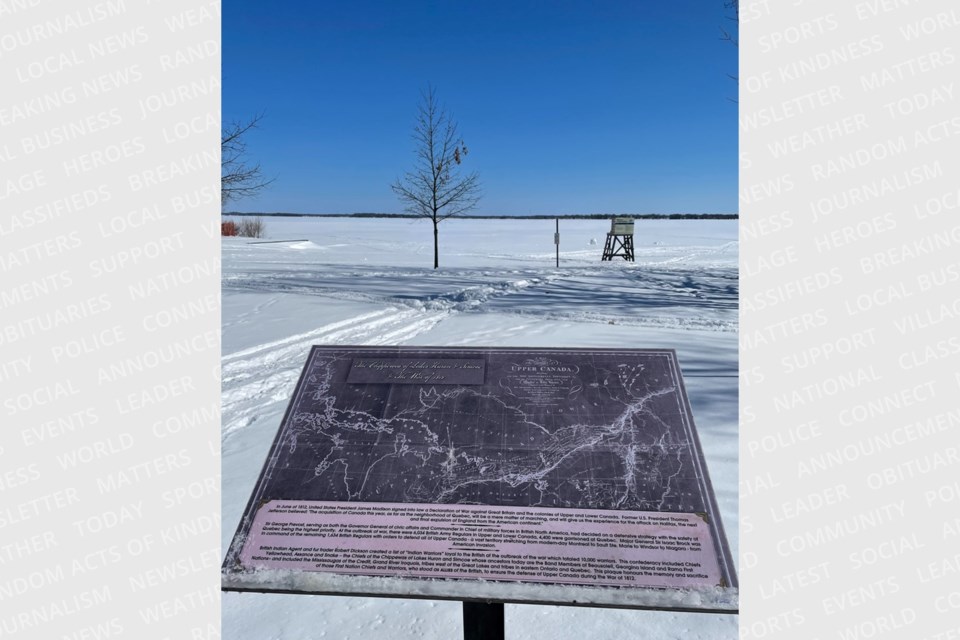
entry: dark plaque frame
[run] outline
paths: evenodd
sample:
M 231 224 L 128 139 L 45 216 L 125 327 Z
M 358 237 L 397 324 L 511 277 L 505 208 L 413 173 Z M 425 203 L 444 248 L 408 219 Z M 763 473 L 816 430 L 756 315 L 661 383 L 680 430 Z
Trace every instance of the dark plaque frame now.
M 674 349 L 582 349 L 314 346 L 311 350 L 222 567 L 223 590 L 281 593 L 311 593 L 460 600 L 465 602 L 550 604 L 725 613 L 738 612 L 737 579 Z M 506 508 L 534 506 L 562 510 L 653 512 L 703 518 L 716 559 L 717 584 L 682 587 L 646 585 L 640 587 L 605 584 L 522 581 L 470 577 L 442 578 L 397 574 L 310 570 L 259 570 L 244 560 L 244 549 L 259 514 L 278 501 L 301 501 L 319 504 L 485 505 Z

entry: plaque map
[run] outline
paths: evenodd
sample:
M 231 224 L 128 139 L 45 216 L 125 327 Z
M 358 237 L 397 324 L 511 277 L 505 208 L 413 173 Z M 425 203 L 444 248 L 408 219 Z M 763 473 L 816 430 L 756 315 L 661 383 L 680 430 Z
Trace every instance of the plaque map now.
M 472 504 L 693 512 L 707 510 L 698 485 L 694 448 L 685 425 L 677 375 L 667 354 L 634 357 L 551 353 L 487 353 L 485 382 L 479 385 L 350 383 L 346 379 L 354 359 L 348 354 L 315 351 L 284 433 L 270 479 L 283 499 Z M 397 356 L 385 353 L 364 358 L 372 366 Z M 416 354 L 405 354 L 405 359 L 416 365 Z
M 481 505 L 697 513 L 710 525 L 718 557 L 727 557 L 725 544 L 674 350 L 642 350 L 383 347 L 314 347 L 311 351 L 237 536 L 241 539 L 258 506 L 272 500 Z

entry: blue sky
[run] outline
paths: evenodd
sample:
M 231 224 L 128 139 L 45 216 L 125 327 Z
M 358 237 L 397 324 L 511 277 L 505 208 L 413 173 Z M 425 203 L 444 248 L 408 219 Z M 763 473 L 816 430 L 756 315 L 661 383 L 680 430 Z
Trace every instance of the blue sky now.
M 223 5 L 223 120 L 243 120 L 263 112 L 263 122 L 248 138 L 250 154 L 275 181 L 260 197 L 227 204 L 227 210 L 306 213 L 399 212 L 403 209 L 389 185 L 413 163 L 412 129 L 421 92 L 429 83 L 458 124 L 470 152 L 464 167 L 480 173 L 484 196 L 475 214 L 667 213 L 678 212 L 732 213 L 737 211 L 737 123 L 736 84 L 725 75 L 737 73 L 737 48 L 719 40 L 719 27 L 726 24 L 722 0 L 672 0 L 665 2 L 482 1 L 368 1 L 271 3 L 234 0 Z

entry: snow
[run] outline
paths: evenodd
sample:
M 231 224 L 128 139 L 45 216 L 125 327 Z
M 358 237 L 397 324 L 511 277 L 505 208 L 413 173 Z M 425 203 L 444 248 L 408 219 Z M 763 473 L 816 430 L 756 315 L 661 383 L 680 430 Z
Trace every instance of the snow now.
M 224 574 L 224 585 L 234 589 L 256 590 L 263 589 L 321 593 L 340 593 L 391 594 L 403 592 L 415 597 L 441 596 L 477 600 L 545 601 L 550 602 L 566 601 L 582 605 L 665 607 L 697 609 L 735 610 L 737 606 L 738 590 L 712 587 L 677 590 L 642 588 L 600 589 L 578 586 L 478 581 L 447 581 L 407 578 L 403 579 L 367 576 L 347 576 L 328 573 L 311 573 L 295 571 L 258 569 L 253 571 Z
M 560 220 L 560 267 L 555 267 L 554 220 L 448 220 L 440 224 L 440 270 L 432 270 L 432 230 L 424 220 L 265 217 L 266 239 L 294 241 L 257 244 L 245 238 L 223 238 L 222 355 L 222 550 L 227 550 L 312 344 L 383 345 L 676 348 L 731 551 L 738 557 L 737 222 L 721 220 L 637 220 L 635 232 L 636 262 L 601 262 L 602 242 L 609 220 Z M 222 603 L 224 639 L 386 638 L 453 638 L 462 636 L 460 603 L 446 601 L 224 592 Z M 583 639 L 638 636 L 658 639 L 737 638 L 737 616 L 536 605 L 506 605 L 508 638 L 567 638 L 574 627 Z

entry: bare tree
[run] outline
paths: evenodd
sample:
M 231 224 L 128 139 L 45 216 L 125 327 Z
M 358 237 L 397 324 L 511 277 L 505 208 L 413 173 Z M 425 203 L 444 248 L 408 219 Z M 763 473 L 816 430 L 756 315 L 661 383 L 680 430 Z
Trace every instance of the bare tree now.
M 738 48 L 739 44 L 738 39 L 739 23 L 739 0 L 724 0 L 724 8 L 733 14 L 725 17 L 736 25 L 737 30 L 737 34 L 732 34 L 722 26 L 720 28 L 721 35 L 720 40 L 729 42 Z M 727 76 L 738 83 L 738 76 L 727 74 Z M 731 101 L 735 103 L 739 101 L 731 98 L 727 98 Z
M 732 15 L 726 16 L 728 20 L 734 22 L 739 29 L 739 0 L 725 0 L 724 7 L 727 11 L 732 12 Z M 729 33 L 723 26 L 720 27 L 721 35 L 721 40 L 732 42 L 733 45 L 738 46 L 738 35 Z
M 433 88 L 429 87 L 421 95 L 416 124 L 412 136 L 415 143 L 415 167 L 390 187 L 404 203 L 406 212 L 432 220 L 434 239 L 434 269 L 438 268 L 438 225 L 442 221 L 475 208 L 481 197 L 479 177 L 476 171 L 462 176 L 459 169 L 469 151 L 459 135 L 457 125 L 443 108 L 439 106 Z
M 233 121 L 222 128 L 221 149 L 221 199 L 223 204 L 229 201 L 254 196 L 271 183 L 274 179 L 265 179 L 262 174 L 260 164 L 249 163 L 246 156 L 247 146 L 245 135 L 257 126 L 263 116 L 260 114 L 245 122 Z

